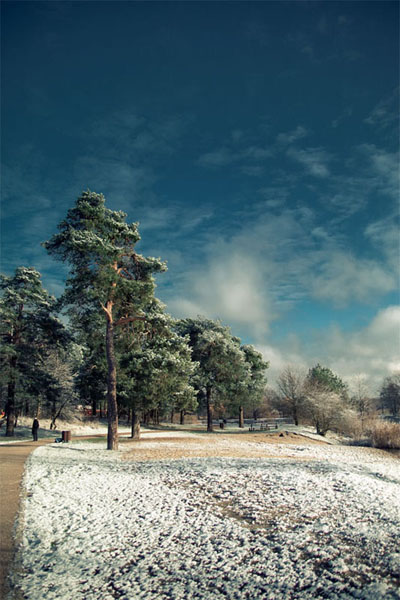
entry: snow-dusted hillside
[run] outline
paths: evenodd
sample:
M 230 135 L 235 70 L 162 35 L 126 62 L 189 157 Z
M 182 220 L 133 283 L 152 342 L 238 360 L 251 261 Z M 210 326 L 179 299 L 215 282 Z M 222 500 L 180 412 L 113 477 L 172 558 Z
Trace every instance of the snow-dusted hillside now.
M 86 441 L 67 445 L 54 445 L 38 448 L 29 458 L 24 483 L 27 495 L 24 505 L 24 531 L 20 556 L 24 573 L 15 575 L 27 600 L 73 599 L 77 600 L 250 599 L 293 600 L 354 598 L 374 600 L 400 598 L 400 459 L 378 450 L 324 445 L 266 445 L 266 458 L 195 458 L 174 460 L 136 461 L 123 460 L 124 452 L 112 453 Z

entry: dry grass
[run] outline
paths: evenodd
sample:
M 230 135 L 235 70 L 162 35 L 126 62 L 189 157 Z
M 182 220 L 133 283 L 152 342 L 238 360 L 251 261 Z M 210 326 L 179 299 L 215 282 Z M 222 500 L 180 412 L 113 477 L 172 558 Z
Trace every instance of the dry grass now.
M 149 460 L 216 457 L 232 458 L 265 458 L 276 457 L 276 454 L 268 453 L 268 445 L 274 444 L 289 445 L 306 445 L 325 444 L 323 442 L 291 433 L 282 435 L 276 434 L 269 434 L 247 434 L 211 435 L 204 434 L 192 438 L 175 436 L 165 437 L 154 437 L 150 439 L 144 438 L 140 441 L 132 442 L 132 449 L 124 454 L 124 458 L 128 460 Z M 280 455 L 280 458 L 293 458 L 293 456 Z
M 371 428 L 370 433 L 371 438 L 373 447 L 378 448 L 396 449 L 400 449 L 400 424 L 375 421 Z

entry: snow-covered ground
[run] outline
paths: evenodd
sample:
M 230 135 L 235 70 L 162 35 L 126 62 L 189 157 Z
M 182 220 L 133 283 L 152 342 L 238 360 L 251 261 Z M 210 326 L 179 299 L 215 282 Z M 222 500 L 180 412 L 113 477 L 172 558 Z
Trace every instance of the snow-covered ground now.
M 23 510 L 24 528 L 19 557 L 22 568 L 15 576 L 27 600 L 79 599 L 83 600 L 246 599 L 294 600 L 355 598 L 369 600 L 400 598 L 400 459 L 382 451 L 356 447 L 305 445 L 264 444 L 267 458 L 195 458 L 174 460 L 126 461 L 127 451 L 135 447 L 129 444 L 120 452 L 109 452 L 90 442 L 41 446 L 29 457 L 24 482 L 26 493 Z
M 43 439 L 60 438 L 62 430 L 70 430 L 74 436 L 86 436 L 103 434 L 107 434 L 107 424 L 102 424 L 97 421 L 89 422 L 91 421 L 77 421 L 73 423 L 69 422 L 57 421 L 57 429 L 50 430 L 50 419 L 40 419 L 40 426 L 38 434 L 39 440 Z M 9 438 L 5 436 L 6 427 L 5 422 L 0 430 L 0 445 L 24 442 L 32 440 L 32 435 L 31 431 L 32 423 L 32 418 L 22 417 L 19 420 L 19 425 L 15 428 L 13 437 Z M 119 426 L 119 433 L 126 434 L 130 433 L 130 427 L 126 426 Z

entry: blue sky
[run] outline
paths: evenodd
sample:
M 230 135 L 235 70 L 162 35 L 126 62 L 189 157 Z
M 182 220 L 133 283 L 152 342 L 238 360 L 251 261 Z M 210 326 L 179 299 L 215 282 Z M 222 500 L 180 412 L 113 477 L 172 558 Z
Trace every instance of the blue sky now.
M 45 286 L 57 296 L 62 292 L 66 271 L 45 254 L 40 242 L 49 238 L 82 189 L 104 192 L 109 208 L 127 211 L 129 221 L 140 221 L 140 252 L 168 260 L 169 272 L 158 278 L 158 295 L 175 317 L 205 315 L 230 325 L 234 333 L 260 349 L 271 363 L 271 380 L 288 362 L 307 368 L 319 360 L 351 383 L 363 378 L 375 391 L 385 376 L 400 369 L 399 344 L 400 325 L 398 220 L 399 214 L 399 63 L 398 3 L 387 2 L 2 2 L 2 271 L 10 274 L 17 265 L 34 266 L 42 273 Z

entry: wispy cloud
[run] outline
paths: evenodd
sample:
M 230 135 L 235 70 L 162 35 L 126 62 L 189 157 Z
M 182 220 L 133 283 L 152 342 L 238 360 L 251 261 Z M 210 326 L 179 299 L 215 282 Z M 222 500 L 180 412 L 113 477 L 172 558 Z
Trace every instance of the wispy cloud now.
M 225 147 L 221 147 L 213 151 L 205 153 L 198 158 L 198 164 L 205 167 L 221 167 L 229 165 L 233 163 L 239 159 L 239 155 L 233 152 L 229 149 Z
M 322 148 L 311 148 L 301 149 L 290 147 L 287 151 L 287 155 L 294 160 L 304 166 L 308 173 L 318 178 L 326 178 L 330 175 L 330 171 L 328 165 L 330 158 L 327 152 Z
M 394 127 L 395 123 L 398 122 L 399 116 L 399 88 L 396 88 L 392 93 L 381 99 L 364 121 L 369 125 L 384 129 L 391 127 Z
M 311 272 L 307 273 L 311 294 L 314 298 L 326 301 L 340 307 L 348 305 L 350 301 L 355 301 L 369 303 L 372 297 L 380 296 L 396 289 L 396 279 L 395 274 L 379 261 L 357 258 L 354 254 L 337 250 L 327 253 L 323 251 L 319 253 L 319 263 L 315 274 Z
M 236 136 L 232 138 L 230 146 L 225 145 L 206 153 L 202 154 L 198 159 L 197 164 L 204 167 L 213 168 L 217 168 L 224 167 L 229 165 L 238 164 L 245 174 L 260 174 L 262 167 L 260 163 L 264 164 L 266 160 L 273 156 L 273 148 L 265 145 L 259 144 L 258 145 L 249 143 L 242 131 L 240 136 L 236 130 Z
M 91 144 L 95 147 L 97 155 L 103 152 L 108 156 L 119 157 L 123 156 L 127 159 L 134 159 L 141 162 L 149 159 L 149 155 L 154 160 L 160 155 L 167 155 L 175 150 L 191 118 L 186 115 L 174 115 L 158 120 L 160 121 L 151 120 L 135 111 L 121 111 L 113 112 L 106 116 L 91 123 L 87 131 L 83 132 L 87 144 Z
M 277 138 L 277 142 L 280 144 L 290 145 L 299 140 L 307 136 L 309 132 L 304 126 L 298 125 L 295 129 L 291 131 L 286 133 L 282 133 L 278 134 Z
M 392 197 L 397 201 L 399 196 L 400 180 L 400 173 L 399 152 L 390 152 L 384 149 L 380 148 L 373 144 L 364 144 L 358 147 L 359 152 L 366 157 L 370 171 L 372 170 L 373 182 L 379 191 Z
M 335 118 L 332 122 L 332 128 L 336 128 L 340 125 L 347 119 L 352 116 L 353 112 L 353 111 L 352 107 L 347 107 L 343 109 L 343 110 L 339 115 L 339 116 Z

